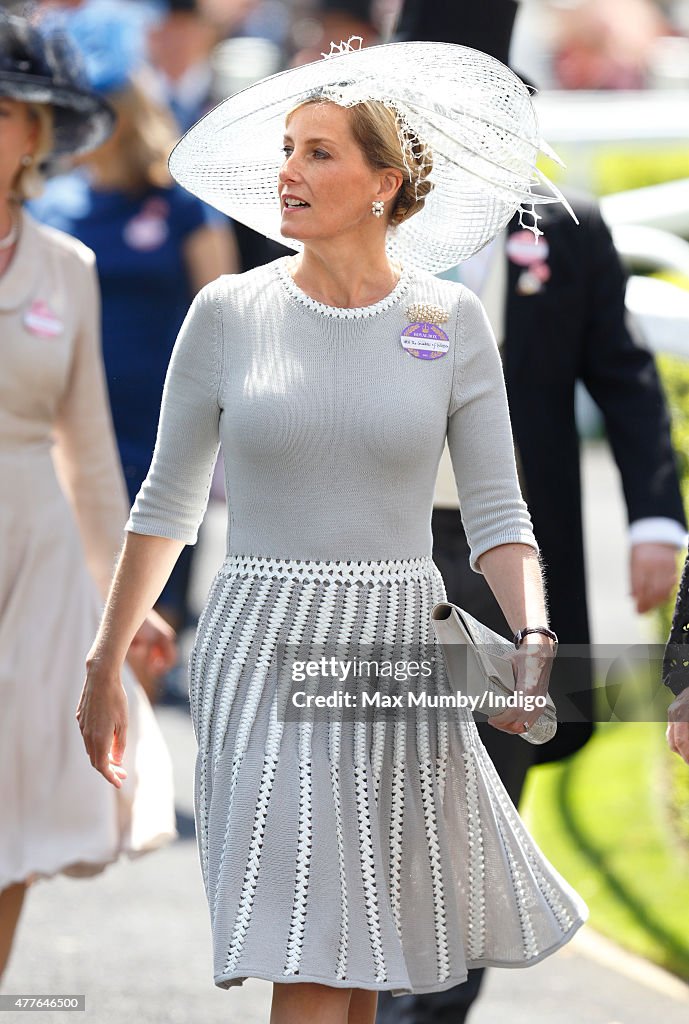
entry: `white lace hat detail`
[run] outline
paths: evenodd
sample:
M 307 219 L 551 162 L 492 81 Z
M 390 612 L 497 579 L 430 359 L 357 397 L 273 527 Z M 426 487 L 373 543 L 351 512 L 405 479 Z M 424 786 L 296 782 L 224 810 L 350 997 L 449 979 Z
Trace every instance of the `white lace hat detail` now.
M 343 43 L 322 60 L 273 75 L 224 100 L 186 133 L 172 153 L 169 170 L 180 184 L 206 202 L 262 234 L 299 250 L 302 244 L 282 236 L 277 174 L 284 158 L 281 148 L 286 114 L 298 103 L 319 96 L 348 107 L 368 99 L 379 100 L 395 111 L 401 139 L 417 138 L 419 147 L 432 155 L 431 191 L 422 210 L 388 232 L 388 248 L 391 258 L 437 273 L 467 259 L 491 240 L 519 210 L 522 225 L 539 236 L 537 205 L 560 201 L 572 212 L 563 196 L 536 166 L 540 151 L 558 160 L 540 136 L 530 91 L 508 67 L 482 52 L 454 44 L 422 41 L 393 43 L 356 50 Z

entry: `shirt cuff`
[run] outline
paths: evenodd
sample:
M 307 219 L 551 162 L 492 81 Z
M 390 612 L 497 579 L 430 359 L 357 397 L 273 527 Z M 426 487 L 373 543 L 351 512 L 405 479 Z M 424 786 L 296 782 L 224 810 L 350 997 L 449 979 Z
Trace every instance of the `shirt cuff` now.
M 679 548 L 687 548 L 689 537 L 684 526 L 677 521 L 666 517 L 648 517 L 637 520 L 630 524 L 629 531 L 629 541 L 631 545 L 642 543 L 654 543 L 669 544 Z

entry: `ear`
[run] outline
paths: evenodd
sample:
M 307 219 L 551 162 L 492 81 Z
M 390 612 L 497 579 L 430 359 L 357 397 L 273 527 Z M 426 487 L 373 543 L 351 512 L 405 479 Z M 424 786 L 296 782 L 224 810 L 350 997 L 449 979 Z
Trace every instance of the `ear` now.
M 403 174 L 395 168 L 385 168 L 380 175 L 380 183 L 376 198 L 387 203 L 395 197 L 403 183 Z

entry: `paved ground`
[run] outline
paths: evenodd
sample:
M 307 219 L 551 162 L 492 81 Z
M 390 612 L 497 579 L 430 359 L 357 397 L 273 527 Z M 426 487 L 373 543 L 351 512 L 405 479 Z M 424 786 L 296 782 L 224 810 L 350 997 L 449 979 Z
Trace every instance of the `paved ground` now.
M 159 853 L 113 867 L 102 876 L 88 881 L 61 879 L 37 885 L 30 894 L 3 993 L 86 993 L 86 1019 L 93 1024 L 110 1024 L 130 1017 L 139 1024 L 267 1024 L 270 990 L 268 983 L 253 982 L 227 993 L 213 988 L 207 912 L 192 829 L 191 784 L 194 744 L 186 711 L 161 707 L 158 714 L 174 757 L 181 840 Z M 647 1024 L 650 1019 L 669 1024 L 686 1024 L 689 1019 L 689 988 L 640 961 L 627 956 L 583 928 L 579 938 L 553 958 L 527 971 L 491 971 L 484 996 L 471 1017 L 471 1024 Z M 626 594 L 626 553 L 624 547 L 624 519 L 616 479 L 605 452 L 595 448 L 586 455 L 585 481 L 595 637 L 602 642 L 632 642 L 639 638 L 639 625 Z M 201 594 L 217 560 L 222 524 L 212 515 L 197 588 Z M 31 1019 L 58 1019 L 57 1013 L 37 1012 Z M 25 1019 L 17 1012 L 8 1012 L 0 1022 Z

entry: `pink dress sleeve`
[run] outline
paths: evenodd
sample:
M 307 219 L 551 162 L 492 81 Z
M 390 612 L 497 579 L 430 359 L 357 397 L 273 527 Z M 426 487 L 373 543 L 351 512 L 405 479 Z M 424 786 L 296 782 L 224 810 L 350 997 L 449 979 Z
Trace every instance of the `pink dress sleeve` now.
M 128 513 L 128 500 L 113 428 L 102 357 L 100 330 L 100 298 L 94 257 L 79 260 L 77 272 L 80 279 L 73 292 L 82 306 L 75 339 L 71 366 L 54 425 L 55 444 L 53 455 L 62 486 L 75 513 L 89 569 L 104 599 L 107 595 L 116 559 L 124 540 L 124 526 Z

